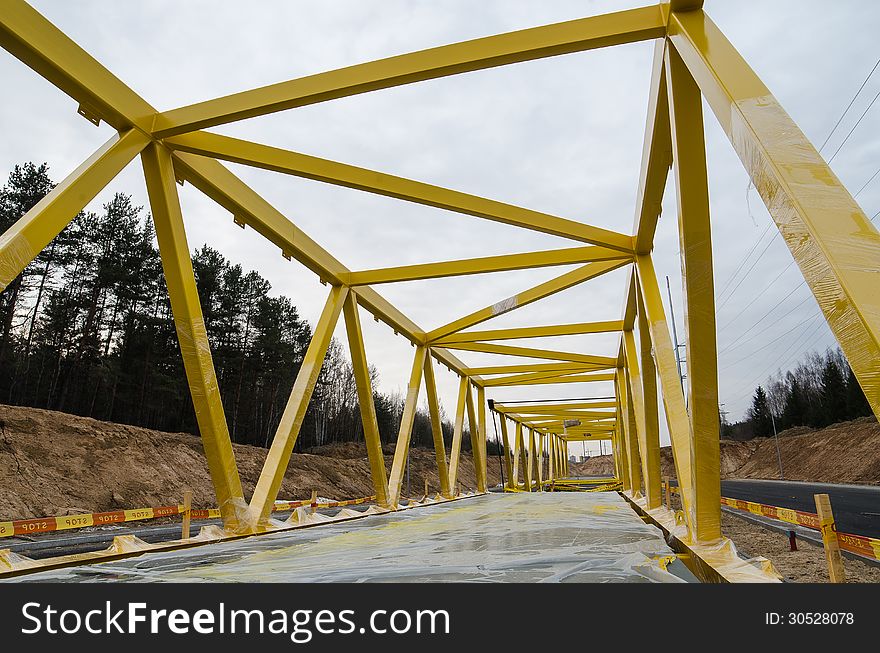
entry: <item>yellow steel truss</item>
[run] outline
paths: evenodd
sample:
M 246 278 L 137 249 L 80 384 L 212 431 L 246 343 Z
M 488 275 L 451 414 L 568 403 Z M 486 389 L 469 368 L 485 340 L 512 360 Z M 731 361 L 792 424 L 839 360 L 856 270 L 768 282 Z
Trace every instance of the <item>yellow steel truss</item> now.
M 441 495 L 452 496 L 459 472 L 461 442 L 467 416 L 478 491 L 487 492 L 487 388 L 605 381 L 614 386 L 614 397 L 560 402 L 494 404 L 503 439 L 507 489 L 531 491 L 568 477 L 568 441 L 611 440 L 616 476 L 631 497 L 643 496 L 647 510 L 660 507 L 658 391 L 668 425 L 689 541 L 716 544 L 720 534 L 717 382 L 711 240 L 701 95 L 720 122 L 780 230 L 876 414 L 880 409 L 880 295 L 875 291 L 880 262 L 880 234 L 776 100 L 705 13 L 699 0 L 682 0 L 471 40 L 316 74 L 160 113 L 22 0 L 5 0 L 0 7 L 0 45 L 77 102 L 79 112 L 94 123 L 106 122 L 119 132 L 0 237 L 0 289 L 4 288 L 134 157 L 140 154 L 186 373 L 213 483 L 227 528 L 249 533 L 265 528 L 337 320 L 344 316 L 377 502 L 398 507 L 418 394 L 424 378 L 431 418 Z M 202 130 L 236 121 L 390 87 L 546 57 L 644 40 L 656 40 L 633 235 L 622 233 L 445 188 Z M 324 281 L 330 290 L 252 498 L 245 504 L 200 308 L 175 181 L 190 183 Z M 233 162 L 435 207 L 569 239 L 575 245 L 568 248 L 352 272 L 219 162 Z M 559 266 L 580 266 L 550 280 L 426 332 L 371 287 L 383 283 Z M 359 314 L 362 308 L 414 344 L 414 358 L 392 466 L 386 477 Z M 477 331 L 470 328 L 624 266 L 630 269 L 622 319 Z M 672 166 L 676 183 L 683 276 L 689 396 L 686 404 L 651 254 L 665 183 Z M 613 357 L 519 346 L 492 341 L 604 333 L 620 332 L 619 352 Z M 434 376 L 435 360 L 460 377 L 451 452 L 447 461 Z M 452 351 L 541 360 L 468 367 Z

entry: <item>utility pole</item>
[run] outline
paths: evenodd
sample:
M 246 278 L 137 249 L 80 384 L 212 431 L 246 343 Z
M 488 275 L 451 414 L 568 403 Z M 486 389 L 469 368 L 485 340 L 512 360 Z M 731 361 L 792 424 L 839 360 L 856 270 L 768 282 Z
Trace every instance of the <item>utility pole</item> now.
M 774 435 L 779 471 L 780 479 L 784 480 L 783 468 L 780 451 L 777 430 L 773 413 L 772 409 L 768 405 L 768 411 L 770 414 Z

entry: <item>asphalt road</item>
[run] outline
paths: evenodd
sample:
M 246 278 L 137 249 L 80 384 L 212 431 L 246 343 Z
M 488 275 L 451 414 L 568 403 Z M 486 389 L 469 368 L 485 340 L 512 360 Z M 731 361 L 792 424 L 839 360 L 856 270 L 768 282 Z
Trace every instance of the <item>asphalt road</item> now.
M 880 538 L 880 486 L 843 485 L 790 481 L 781 481 L 749 479 L 747 480 L 722 480 L 722 495 L 731 498 L 747 500 L 764 504 L 815 513 L 816 509 L 814 495 L 821 492 L 829 495 L 838 530 L 842 532 Z

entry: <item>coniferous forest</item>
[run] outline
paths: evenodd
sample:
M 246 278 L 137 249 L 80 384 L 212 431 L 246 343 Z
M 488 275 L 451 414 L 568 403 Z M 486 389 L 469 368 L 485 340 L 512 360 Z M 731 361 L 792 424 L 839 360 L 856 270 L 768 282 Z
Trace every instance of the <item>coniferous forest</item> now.
M 180 353 L 150 213 L 132 203 L 131 196 L 118 192 L 99 212 L 81 212 L 0 295 L 0 403 L 38 407 L 166 431 L 198 432 Z M 266 447 L 271 441 L 311 336 L 311 326 L 299 316 L 294 299 L 273 293 L 270 283 L 257 272 L 246 270 L 206 244 L 192 253 L 194 273 L 232 441 Z M 354 376 L 342 343 L 332 341 L 297 443 L 297 450 L 333 442 L 363 440 Z M 47 165 L 26 164 L 14 167 L 0 193 L 0 233 L 6 230 L 54 187 Z M 404 398 L 400 394 L 373 393 L 383 443 L 395 441 Z M 413 445 L 433 446 L 429 416 L 420 408 L 413 429 Z M 444 441 L 451 442 L 452 424 L 444 417 Z M 467 436 L 461 446 L 470 448 Z

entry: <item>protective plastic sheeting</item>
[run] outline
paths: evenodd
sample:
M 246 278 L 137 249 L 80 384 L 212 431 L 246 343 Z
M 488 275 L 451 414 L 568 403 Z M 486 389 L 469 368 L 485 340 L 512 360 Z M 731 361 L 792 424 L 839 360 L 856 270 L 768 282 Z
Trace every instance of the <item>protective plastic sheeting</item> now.
M 464 581 L 515 582 L 684 582 L 665 568 L 675 556 L 656 527 L 646 525 L 617 493 L 523 493 L 484 496 L 284 533 L 270 534 L 195 548 L 29 575 L 21 581 L 108 581 L 203 582 L 218 581 L 265 582 L 423 582 Z

